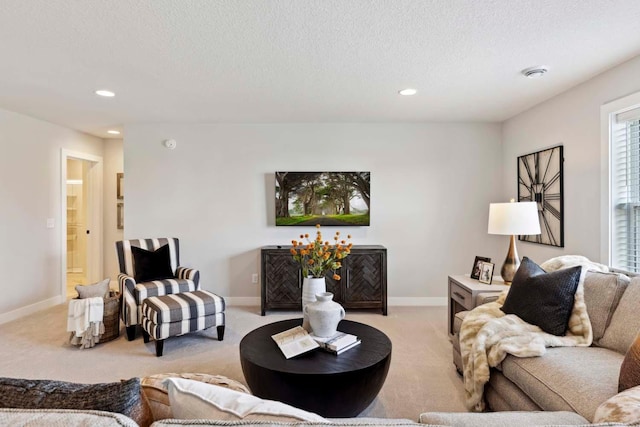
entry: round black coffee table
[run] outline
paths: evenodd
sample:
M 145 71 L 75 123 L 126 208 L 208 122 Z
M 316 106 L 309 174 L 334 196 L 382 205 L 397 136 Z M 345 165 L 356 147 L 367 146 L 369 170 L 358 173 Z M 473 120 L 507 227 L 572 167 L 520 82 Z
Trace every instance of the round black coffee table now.
M 386 335 L 373 327 L 357 322 L 342 320 L 338 326 L 338 330 L 358 336 L 361 340 L 361 344 L 337 356 L 319 349 L 295 357 L 287 360 L 271 336 L 278 333 L 302 324 L 302 319 L 291 319 L 265 325 L 247 334 L 240 343 L 240 359 L 245 378 L 253 394 L 262 398 L 279 401 L 328 417 L 354 417 L 361 413 L 375 398 L 383 385 L 387 375 L 391 359 L 392 343 Z

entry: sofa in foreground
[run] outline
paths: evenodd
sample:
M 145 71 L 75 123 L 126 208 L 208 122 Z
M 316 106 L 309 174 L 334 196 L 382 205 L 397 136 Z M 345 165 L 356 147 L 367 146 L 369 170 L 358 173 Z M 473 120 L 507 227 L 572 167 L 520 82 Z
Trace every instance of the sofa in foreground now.
M 204 374 L 160 374 L 140 379 L 136 378 L 116 383 L 86 385 L 60 382 L 4 378 L 0 380 L 0 426 L 98 426 L 146 427 L 193 426 L 306 426 L 378 426 L 415 427 L 438 426 L 494 426 L 631 425 L 635 424 L 589 424 L 585 418 L 572 411 L 476 413 L 441 413 L 427 412 L 415 415 L 417 420 L 374 418 L 325 419 L 317 415 L 277 402 L 263 400 L 251 395 L 243 384 L 224 377 Z M 635 406 L 640 404 L 640 387 L 635 387 Z
M 632 384 L 625 386 L 630 389 L 619 394 L 619 386 L 622 379 L 621 366 L 640 330 L 640 278 L 630 278 L 622 274 L 614 273 L 588 272 L 584 281 L 584 297 L 593 332 L 593 344 L 588 347 L 568 347 L 548 348 L 546 354 L 540 357 L 520 358 L 509 355 L 498 367 L 491 370 L 489 383 L 485 386 L 485 397 L 488 407 L 494 411 L 568 411 L 576 413 L 588 421 L 624 419 L 633 419 L 632 411 L 640 412 L 640 389 Z M 459 373 L 463 371 L 458 334 L 466 312 L 456 314 L 453 342 L 453 361 Z M 626 403 L 623 409 L 618 402 Z M 431 423 L 437 418 L 428 418 Z

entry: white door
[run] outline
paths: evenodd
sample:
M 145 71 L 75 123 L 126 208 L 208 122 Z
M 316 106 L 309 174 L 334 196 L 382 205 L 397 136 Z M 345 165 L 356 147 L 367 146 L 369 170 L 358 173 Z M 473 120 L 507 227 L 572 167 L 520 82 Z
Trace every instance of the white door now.
M 103 271 L 102 264 L 102 158 L 97 156 L 63 150 L 61 166 L 62 172 L 61 198 L 62 258 L 61 264 L 62 278 L 61 294 L 62 298 L 74 297 L 76 293 L 74 289 L 76 284 L 96 282 L 102 278 Z

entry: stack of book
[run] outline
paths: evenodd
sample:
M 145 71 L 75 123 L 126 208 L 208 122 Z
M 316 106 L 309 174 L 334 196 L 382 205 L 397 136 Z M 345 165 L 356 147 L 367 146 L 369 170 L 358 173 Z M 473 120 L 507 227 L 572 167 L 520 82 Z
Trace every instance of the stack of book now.
M 319 345 L 324 350 L 334 354 L 338 355 L 360 344 L 361 340 L 357 336 L 342 332 L 338 332 L 331 337 L 323 338 L 312 335 L 311 336 Z

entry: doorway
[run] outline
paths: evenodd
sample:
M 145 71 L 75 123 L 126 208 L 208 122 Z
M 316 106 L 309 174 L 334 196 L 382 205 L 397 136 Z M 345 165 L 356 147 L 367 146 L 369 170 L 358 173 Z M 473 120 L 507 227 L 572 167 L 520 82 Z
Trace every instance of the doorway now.
M 76 296 L 75 286 L 79 284 L 88 284 L 98 281 L 102 275 L 102 159 L 96 156 L 80 153 L 75 153 L 63 150 L 62 154 L 61 171 L 62 178 L 61 193 L 62 265 L 62 274 L 61 299 L 65 300 Z

